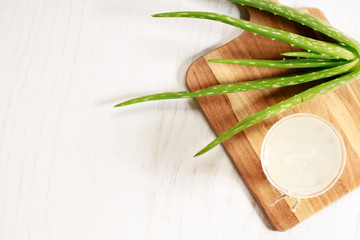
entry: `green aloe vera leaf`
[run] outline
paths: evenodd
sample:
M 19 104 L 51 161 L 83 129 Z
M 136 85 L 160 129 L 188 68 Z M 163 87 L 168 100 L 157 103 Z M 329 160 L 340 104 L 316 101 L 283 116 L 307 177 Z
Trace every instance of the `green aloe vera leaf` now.
M 171 99 L 188 98 L 200 97 L 239 92 L 282 87 L 300 84 L 325 78 L 331 77 L 342 74 L 348 71 L 352 68 L 357 64 L 359 60 L 354 61 L 349 63 L 334 67 L 306 73 L 301 73 L 290 76 L 279 77 L 259 80 L 249 81 L 234 83 L 218 85 L 212 86 L 207 88 L 192 92 L 187 91 L 162 93 L 144 96 L 128 100 L 118 104 L 114 107 L 120 107 L 138 103 L 159 100 Z
M 318 53 L 346 59 L 350 60 L 354 59 L 358 56 L 341 45 L 338 44 L 321 41 L 306 37 L 293 33 L 265 26 L 241 19 L 236 18 L 220 14 L 208 12 L 179 12 L 161 13 L 153 15 L 153 17 L 172 17 L 195 18 L 212 20 L 225 23 L 257 34 L 288 43 L 295 46 Z
M 303 58 L 314 59 L 339 59 L 339 58 L 331 56 L 326 55 L 324 54 L 320 54 L 312 52 L 286 52 L 281 54 L 282 56 L 293 57 Z
M 335 66 L 349 62 L 350 61 L 338 60 L 316 59 L 302 59 L 280 60 L 268 60 L 248 59 L 210 59 L 209 62 L 217 63 L 234 64 L 254 66 L 262 67 L 277 68 L 308 68 L 327 67 L 331 67 Z
M 256 8 L 267 11 L 272 13 L 289 19 L 297 22 L 301 24 L 305 25 L 330 37 L 336 40 L 353 48 L 357 51 L 358 56 L 360 52 L 360 43 L 354 39 L 347 35 L 343 33 L 325 21 L 305 12 L 289 7 L 273 1 L 267 0 L 229 0 L 229 1 L 240 4 Z
M 288 110 L 302 103 L 329 92 L 337 89 L 356 80 L 360 77 L 360 69 L 358 65 L 356 70 L 352 72 L 327 82 L 318 85 L 302 92 L 281 102 L 280 102 L 258 112 L 246 118 L 235 125 L 227 131 L 219 136 L 200 151 L 194 156 L 197 156 L 201 155 L 243 130 L 253 125 L 287 110 Z

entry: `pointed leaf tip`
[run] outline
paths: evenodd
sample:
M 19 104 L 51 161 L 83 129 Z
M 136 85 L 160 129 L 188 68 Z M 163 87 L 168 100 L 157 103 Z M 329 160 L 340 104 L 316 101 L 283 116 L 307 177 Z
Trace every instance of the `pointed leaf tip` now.
M 195 158 L 199 156 L 203 154 L 199 152 L 197 153 L 192 157 Z

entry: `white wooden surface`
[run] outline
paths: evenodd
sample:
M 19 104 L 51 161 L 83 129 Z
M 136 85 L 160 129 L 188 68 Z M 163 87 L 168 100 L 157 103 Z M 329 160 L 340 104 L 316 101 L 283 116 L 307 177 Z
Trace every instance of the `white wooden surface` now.
M 234 4 L 220 0 L 87 0 L 0 0 L 0 240 L 25 239 L 37 240 L 50 239 L 240 239 L 360 239 L 360 189 L 286 233 L 273 231 L 222 148 L 218 147 L 201 157 L 193 159 L 192 155 L 215 137 L 194 100 L 153 102 L 114 110 L 113 105 L 123 100 L 144 94 L 185 89 L 185 74 L 188 67 L 196 58 L 227 42 L 239 34 L 239 30 L 215 22 L 181 19 L 154 19 L 149 16 L 158 12 L 182 10 L 204 10 L 239 16 L 239 10 Z M 319 7 L 325 12 L 332 24 L 360 40 L 360 25 L 358 19 L 360 4 L 355 0 L 332 1 L 320 0 L 315 1 L 283 0 L 285 4 L 295 7 Z

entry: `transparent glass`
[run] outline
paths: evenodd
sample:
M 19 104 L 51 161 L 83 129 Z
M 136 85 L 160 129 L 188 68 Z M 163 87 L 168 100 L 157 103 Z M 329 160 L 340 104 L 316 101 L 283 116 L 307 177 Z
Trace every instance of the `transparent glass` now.
M 321 117 L 313 114 L 303 113 L 298 113 L 283 118 L 274 124 L 267 133 L 263 141 L 261 149 L 261 162 L 263 170 L 269 182 L 276 188 L 288 196 L 298 198 L 309 198 L 318 196 L 329 190 L 339 179 L 344 169 L 346 162 L 346 151 L 344 142 L 339 132 L 333 124 Z M 331 159 L 334 159 L 339 162 L 334 163 L 331 176 L 324 177 L 324 172 L 319 170 L 319 165 L 314 163 L 318 160 L 316 155 L 315 160 L 303 168 L 317 178 L 321 178 L 323 181 L 321 185 L 321 189 L 311 190 L 307 191 L 306 189 L 297 191 L 291 190 L 291 186 L 287 188 L 283 186 L 290 186 L 289 183 L 296 185 L 297 180 L 301 185 L 301 175 L 295 182 L 296 176 L 287 170 L 290 169 L 301 172 L 303 166 L 298 164 L 306 165 L 306 163 L 310 158 L 304 157 L 304 163 L 298 161 L 295 165 L 289 167 L 294 161 L 281 161 L 278 159 L 289 159 L 294 156 L 287 156 L 286 154 L 293 155 L 295 154 L 291 154 L 291 145 L 289 152 L 279 151 L 278 152 L 281 157 L 275 157 L 276 160 L 270 160 L 274 158 L 274 149 L 270 155 L 270 149 L 279 148 L 279 144 L 282 144 L 280 138 L 275 135 L 282 131 L 284 137 L 288 131 L 291 132 L 291 129 L 284 130 L 284 127 L 291 126 L 291 121 L 298 123 L 308 123 L 315 121 L 317 125 L 315 126 L 322 129 L 319 132 L 328 134 L 332 138 L 331 144 L 325 144 L 321 145 L 322 141 L 316 139 L 316 137 L 322 137 L 312 133 L 315 139 L 311 138 L 311 142 L 320 144 L 303 143 L 298 139 L 296 135 L 287 137 L 290 139 L 296 139 L 294 144 L 298 144 L 300 151 L 303 145 L 311 146 L 311 151 L 316 152 L 316 148 L 322 148 L 318 151 L 324 151 L 324 148 L 328 148 L 335 144 L 336 150 L 339 154 L 331 155 Z M 300 136 L 303 133 L 299 130 L 301 126 L 297 125 L 299 129 L 292 129 L 295 133 L 297 130 Z M 326 169 L 326 159 L 322 155 L 321 159 Z M 306 181 L 308 180 L 305 176 L 302 181 Z M 277 162 L 276 168 L 274 166 L 274 162 Z M 309 151 L 308 149 L 304 149 L 304 152 Z M 336 176 L 332 177 L 335 173 L 336 170 Z M 296 167 L 300 166 L 300 170 Z M 282 173 L 280 171 L 288 171 Z

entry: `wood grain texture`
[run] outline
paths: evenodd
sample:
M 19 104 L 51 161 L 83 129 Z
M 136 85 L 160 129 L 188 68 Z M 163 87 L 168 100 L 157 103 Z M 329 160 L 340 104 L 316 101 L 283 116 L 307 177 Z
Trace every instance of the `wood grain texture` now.
M 258 203 L 265 213 L 273 227 L 280 231 L 285 231 L 300 223 L 345 195 L 360 185 L 360 141 L 358 137 L 360 133 L 359 118 L 360 106 L 359 96 L 360 82 L 355 82 L 350 85 L 312 100 L 251 127 L 222 143 L 238 171 L 248 186 Z M 344 138 L 347 151 L 347 163 L 342 177 L 332 189 L 318 197 L 307 199 L 303 199 L 299 202 L 291 197 L 279 198 L 283 195 L 273 187 L 266 179 L 261 167 L 260 158 L 260 149 L 262 141 L 267 131 L 278 119 L 297 112 L 303 112 L 317 114 L 328 120 L 336 126 Z M 294 71 L 287 69 L 274 69 L 223 64 L 210 63 L 206 60 L 219 58 L 281 59 L 280 52 L 295 51 L 300 50 L 287 44 L 247 32 L 223 46 L 207 54 L 194 62 L 188 70 L 187 77 L 188 88 L 192 91 L 219 84 L 279 76 Z M 310 87 L 313 83 L 285 88 L 246 92 L 199 98 L 197 100 L 215 132 L 219 135 L 244 118 L 258 111 L 287 98 Z M 247 7 L 251 21 L 315 38 L 324 38 L 323 36 L 306 27 L 283 18 L 261 11 Z M 326 20 L 324 15 L 319 9 L 305 9 L 307 12 Z

